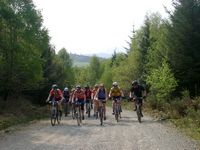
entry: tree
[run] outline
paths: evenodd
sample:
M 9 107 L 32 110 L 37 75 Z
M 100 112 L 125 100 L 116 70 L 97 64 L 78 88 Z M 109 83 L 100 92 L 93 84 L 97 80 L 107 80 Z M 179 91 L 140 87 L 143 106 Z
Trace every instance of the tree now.
M 169 55 L 170 63 L 175 74 L 175 77 L 178 79 L 179 83 L 179 90 L 185 89 L 189 89 L 191 96 L 198 95 L 198 94 L 200 90 L 200 41 L 199 43 L 200 37 L 200 9 L 199 0 L 175 0 L 173 4 L 173 5 L 175 9 L 173 13 L 170 12 L 170 16 L 171 22 L 168 27 L 168 37 Z

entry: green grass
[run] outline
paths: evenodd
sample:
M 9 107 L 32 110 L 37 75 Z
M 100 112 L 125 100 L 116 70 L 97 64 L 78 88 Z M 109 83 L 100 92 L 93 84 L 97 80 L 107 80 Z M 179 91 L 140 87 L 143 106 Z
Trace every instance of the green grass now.
M 46 108 L 38 106 L 31 104 L 28 100 L 21 98 L 17 99 L 10 99 L 7 101 L 0 101 L 0 130 L 6 129 L 7 128 L 11 126 L 29 122 L 35 120 L 43 119 L 43 118 L 47 117 L 48 113 Z

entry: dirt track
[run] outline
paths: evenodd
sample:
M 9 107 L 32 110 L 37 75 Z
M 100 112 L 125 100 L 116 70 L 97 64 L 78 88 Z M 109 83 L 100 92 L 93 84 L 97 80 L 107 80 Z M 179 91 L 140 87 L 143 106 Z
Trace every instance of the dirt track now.
M 90 119 L 86 118 L 83 122 L 82 126 L 78 127 L 75 120 L 72 120 L 71 117 L 63 118 L 62 123 L 53 127 L 50 124 L 49 120 L 46 120 L 31 124 L 31 125 L 19 130 L 9 134 L 1 135 L 0 140 L 0 150 L 67 150 L 198 150 L 196 143 L 187 137 L 179 133 L 174 129 L 156 121 L 149 117 L 144 117 L 142 124 L 138 123 L 135 112 L 127 111 L 123 111 L 121 120 L 117 123 L 109 110 L 107 119 L 103 127 L 99 125 L 99 120 L 94 119 L 93 117 Z

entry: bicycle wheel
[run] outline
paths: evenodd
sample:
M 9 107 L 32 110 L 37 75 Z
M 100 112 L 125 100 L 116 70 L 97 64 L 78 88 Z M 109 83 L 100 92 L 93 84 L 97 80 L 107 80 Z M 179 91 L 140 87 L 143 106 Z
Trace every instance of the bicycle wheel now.
M 72 112 L 72 119 L 75 119 L 75 106 L 72 105 L 71 114 Z
M 61 120 L 61 111 L 57 111 L 56 118 L 58 124 L 60 124 Z
M 64 112 L 65 110 L 65 116 L 68 116 L 68 110 L 69 108 L 68 103 L 65 103 Z
M 78 106 L 76 106 L 75 110 L 76 108 L 75 113 L 75 117 L 77 121 L 77 125 L 80 126 L 79 113 Z
M 79 120 L 81 124 L 82 122 L 82 114 L 81 109 L 81 105 L 79 105 Z
M 87 104 L 87 110 L 88 116 L 90 119 L 91 108 L 90 103 Z
M 137 117 L 140 124 L 141 122 L 141 110 L 139 109 L 141 109 L 139 104 L 136 104 L 136 109 Z
M 103 110 L 102 106 L 100 106 L 99 111 L 100 123 L 101 127 L 103 124 Z
M 119 121 L 119 111 L 117 105 L 115 108 L 115 118 L 118 123 Z
M 51 125 L 54 126 L 56 122 L 56 111 L 53 107 L 51 111 L 51 117 L 50 115 L 51 121 Z

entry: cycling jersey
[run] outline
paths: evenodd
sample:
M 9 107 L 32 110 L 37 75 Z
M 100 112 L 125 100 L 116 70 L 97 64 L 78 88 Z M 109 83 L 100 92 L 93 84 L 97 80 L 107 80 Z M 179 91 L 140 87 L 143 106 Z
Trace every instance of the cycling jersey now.
M 142 97 L 142 92 L 145 90 L 143 86 L 139 85 L 135 87 L 132 87 L 130 91 L 134 94 L 133 95 L 137 96 L 138 97 Z
M 50 92 L 50 96 L 51 98 L 55 97 L 55 100 L 58 101 L 62 99 L 62 91 L 59 89 L 53 90 L 53 88 Z
M 85 96 L 86 98 L 85 93 L 83 90 L 78 91 L 77 89 L 74 94 L 75 98 L 76 99 L 81 100 L 85 100 Z
M 121 89 L 118 87 L 112 87 L 111 90 L 111 96 L 113 97 L 117 97 L 121 96 Z
M 91 97 L 92 91 L 90 89 L 86 89 L 85 91 L 86 99 L 91 99 Z

